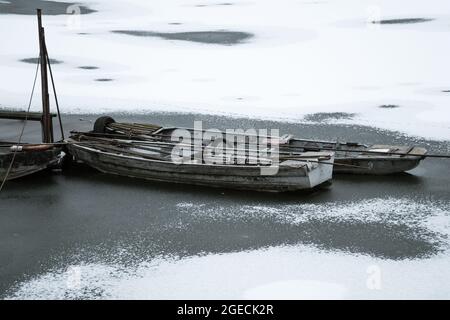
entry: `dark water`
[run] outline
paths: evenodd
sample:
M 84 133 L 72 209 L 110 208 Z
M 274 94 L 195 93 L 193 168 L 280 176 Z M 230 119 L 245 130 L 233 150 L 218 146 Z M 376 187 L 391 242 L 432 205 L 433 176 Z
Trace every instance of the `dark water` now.
M 431 18 L 400 18 L 398 19 L 386 19 L 375 21 L 371 22 L 373 23 L 382 24 L 410 24 L 427 22 L 435 20 Z
M 102 82 L 109 82 L 114 80 L 115 79 L 107 78 L 97 78 L 99 79 L 95 79 L 95 81 Z
M 100 68 L 96 66 L 95 66 L 79 66 L 78 68 L 86 70 L 95 70 Z
M 333 113 L 317 113 L 306 115 L 304 118 L 304 120 L 315 122 L 322 122 L 332 120 L 338 120 L 345 119 L 349 120 L 353 118 L 355 115 L 354 113 L 336 112 L 331 112 Z
M 430 259 L 448 250 L 448 235 L 424 223 L 427 217 L 434 215 L 436 210 L 449 211 L 450 160 L 428 159 L 410 173 L 384 177 L 338 175 L 330 188 L 311 193 L 267 194 L 151 182 L 103 174 L 80 164 L 68 172 L 43 173 L 9 182 L 0 196 L 0 297 L 11 294 L 17 286 L 30 279 L 55 269 L 67 267 L 80 261 L 99 261 L 126 266 L 164 256 L 188 257 L 213 253 L 228 253 L 284 245 L 311 245 L 327 252 L 339 252 L 396 261 Z M 356 140 L 368 143 L 413 144 L 424 146 L 432 152 L 449 152 L 450 143 L 405 137 L 397 133 L 356 126 L 321 124 L 299 124 L 188 114 L 157 113 L 145 115 L 113 114 L 117 121 L 158 123 L 167 126 L 192 126 L 194 120 L 203 120 L 203 128 L 279 128 L 281 134 L 289 133 L 306 138 Z M 65 115 L 64 119 L 65 129 L 90 130 L 96 117 L 89 115 Z M 4 140 L 14 140 L 19 130 L 20 121 L 1 122 L 0 135 Z M 26 139 L 39 141 L 40 128 L 31 123 L 26 131 Z M 299 221 L 291 222 L 293 216 Z
M 206 31 L 184 32 L 167 32 L 167 33 L 147 31 L 129 30 L 114 30 L 113 33 L 125 34 L 127 35 L 145 37 L 157 37 L 162 38 L 168 40 L 178 40 L 196 42 L 200 43 L 211 44 L 232 45 L 242 43 L 253 36 L 251 33 L 244 32 L 226 31 Z
M 22 62 L 33 64 L 37 64 L 39 60 L 39 58 L 26 58 L 19 60 Z M 51 64 L 60 64 L 64 62 L 56 59 L 49 59 Z
M 379 108 L 388 109 L 398 108 L 399 107 L 398 105 L 390 104 L 383 104 L 385 105 L 380 105 Z
M 41 8 L 44 15 L 51 15 L 72 14 L 72 11 L 67 12 L 69 6 L 73 5 L 76 3 L 66 2 L 49 1 L 41 0 L 9 0 L 8 3 L 0 3 L 0 14 L 11 14 L 32 15 L 36 15 L 36 9 Z M 82 6 L 78 6 L 80 14 L 86 14 L 96 12 L 96 11 L 91 9 L 84 5 Z

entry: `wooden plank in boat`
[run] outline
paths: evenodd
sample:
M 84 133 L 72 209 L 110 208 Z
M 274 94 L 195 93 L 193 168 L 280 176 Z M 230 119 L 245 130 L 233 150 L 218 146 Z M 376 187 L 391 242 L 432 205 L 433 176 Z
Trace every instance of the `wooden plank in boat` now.
M 32 121 L 41 121 L 42 119 L 43 114 L 39 112 L 28 112 L 28 113 L 24 111 L 16 111 L 0 110 L 0 119 L 19 120 L 24 120 L 26 119 Z M 56 117 L 56 114 L 52 113 L 50 117 Z

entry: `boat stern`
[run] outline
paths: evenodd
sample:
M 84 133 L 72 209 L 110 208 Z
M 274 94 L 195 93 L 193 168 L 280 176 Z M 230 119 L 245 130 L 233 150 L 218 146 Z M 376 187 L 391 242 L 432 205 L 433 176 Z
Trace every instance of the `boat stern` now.
M 325 157 L 321 157 L 315 162 L 308 163 L 309 169 L 309 175 L 310 187 L 313 188 L 331 182 L 332 178 L 334 163 L 334 153 L 330 152 Z

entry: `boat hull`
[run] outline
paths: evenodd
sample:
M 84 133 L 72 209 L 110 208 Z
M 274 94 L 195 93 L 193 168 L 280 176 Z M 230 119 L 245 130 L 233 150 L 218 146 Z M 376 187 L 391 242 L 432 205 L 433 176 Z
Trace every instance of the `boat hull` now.
M 58 163 L 58 156 L 60 153 L 60 149 L 54 149 L 41 151 L 27 152 L 17 152 L 16 155 L 8 149 L 9 150 L 1 150 L 0 155 L 0 181 L 3 181 L 7 174 L 7 180 L 11 180 L 27 176 L 46 169 L 50 166 L 54 165 Z M 8 170 L 13 157 L 14 157 L 13 165 L 8 174 Z
M 300 148 L 304 151 L 313 150 L 321 151 L 328 150 L 335 150 L 335 160 L 334 173 L 378 175 L 385 175 L 399 173 L 411 170 L 418 166 L 425 156 L 427 151 L 423 148 L 417 147 L 402 146 L 382 145 L 374 145 L 368 146 L 355 143 L 350 143 L 338 144 L 333 142 L 293 139 L 292 139 L 288 144 L 296 148 Z
M 422 159 L 421 157 L 412 157 L 408 159 L 402 158 L 373 158 L 369 159 L 347 158 L 336 158 L 335 162 L 334 173 L 339 174 L 352 174 L 385 175 L 405 172 L 413 169 L 417 167 Z
M 75 158 L 100 171 L 105 173 L 149 180 L 214 187 L 271 192 L 277 192 L 309 190 L 328 182 L 332 179 L 333 157 L 328 160 L 327 164 L 317 163 L 308 164 L 304 162 L 295 166 L 280 164 L 278 172 L 274 175 L 261 175 L 261 167 L 241 165 L 210 165 L 190 163 L 178 164 L 167 161 L 161 161 L 137 157 L 126 156 L 115 153 L 107 152 L 86 146 L 69 143 L 68 148 L 70 153 Z
M 357 143 L 341 143 L 326 141 L 298 139 L 287 136 L 285 143 L 280 144 L 280 151 L 286 153 L 293 151 L 300 152 L 324 152 L 335 151 L 335 164 L 332 172 L 336 173 L 378 175 L 383 175 L 399 173 L 411 170 L 418 166 L 421 160 L 423 160 L 426 153 L 426 149 L 418 147 L 384 145 L 378 144 L 369 146 Z M 172 133 L 178 129 L 186 130 L 192 133 L 196 129 L 190 128 L 164 127 L 154 126 L 146 127 L 141 125 L 117 123 L 107 128 L 112 132 L 118 132 L 121 134 L 132 135 L 136 132 L 145 136 L 146 135 L 157 137 L 162 141 L 171 142 Z

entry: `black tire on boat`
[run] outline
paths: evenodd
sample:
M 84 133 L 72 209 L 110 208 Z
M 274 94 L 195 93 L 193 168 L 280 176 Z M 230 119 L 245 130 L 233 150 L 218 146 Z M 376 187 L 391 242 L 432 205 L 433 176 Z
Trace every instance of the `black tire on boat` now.
M 108 116 L 104 116 L 100 117 L 95 121 L 94 126 L 93 132 L 96 133 L 106 133 L 106 129 L 107 125 L 108 125 L 115 122 L 116 121 L 112 118 Z

